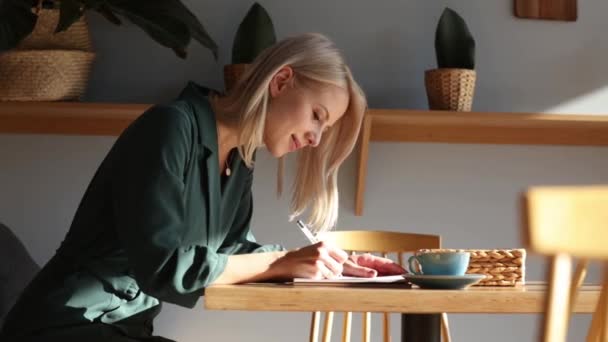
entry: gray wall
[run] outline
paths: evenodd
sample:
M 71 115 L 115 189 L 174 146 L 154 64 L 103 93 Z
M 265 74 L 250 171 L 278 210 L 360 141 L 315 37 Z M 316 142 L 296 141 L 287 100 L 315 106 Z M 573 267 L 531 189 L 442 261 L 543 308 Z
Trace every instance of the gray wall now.
M 279 37 L 306 31 L 320 31 L 332 37 L 345 53 L 373 108 L 426 108 L 423 71 L 435 67 L 434 28 L 444 6 L 450 6 L 464 16 L 477 41 L 478 83 L 473 110 L 600 114 L 607 111 L 601 104 L 608 99 L 608 68 L 604 18 L 608 10 L 608 2 L 601 0 L 579 0 L 579 20 L 574 23 L 521 20 L 512 16 L 512 1 L 458 0 L 363 1 L 357 0 L 264 1 L 260 1 L 272 15 Z M 516 200 L 520 191 L 531 184 L 571 184 L 608 183 L 608 148 L 381 143 L 373 143 L 370 150 L 365 216 L 354 217 L 355 157 L 348 160 L 341 173 L 342 208 L 339 228 L 385 229 L 442 234 L 446 247 L 465 248 L 508 248 L 520 246 Z M 54 252 L 66 232 L 82 194 L 100 162 L 115 138 L 32 135 L 0 135 L 0 219 L 15 230 L 39 263 L 44 263 Z M 112 27 L 97 15 L 90 18 L 97 55 L 87 101 L 163 102 L 173 98 L 188 79 L 219 88 L 222 83 L 221 67 L 228 61 L 232 39 L 239 23 L 252 1 L 186 1 L 220 45 L 221 60 L 215 63 L 207 50 L 193 45 L 187 62 L 177 59 L 172 52 L 157 45 L 134 27 Z M 194 311 L 167 305 L 157 322 L 157 333 L 182 341 L 306 341 L 309 314 L 204 311 L 201 303 Z M 275 162 L 265 150 L 260 152 L 256 168 L 254 229 L 259 240 L 295 247 L 305 242 L 287 218 L 287 200 L 274 197 Z M 456 341 L 534 341 L 537 321 L 536 315 L 451 315 L 451 329 Z M 570 341 L 582 341 L 589 320 L 586 314 L 574 317 Z M 542 280 L 544 263 L 540 257 L 529 258 L 527 279 Z M 396 316 L 392 336 L 398 336 Z

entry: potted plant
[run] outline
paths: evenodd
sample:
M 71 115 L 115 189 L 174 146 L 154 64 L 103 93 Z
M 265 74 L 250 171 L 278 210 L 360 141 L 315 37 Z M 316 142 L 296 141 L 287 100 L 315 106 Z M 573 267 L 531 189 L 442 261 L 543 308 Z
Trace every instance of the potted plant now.
M 251 7 L 239 26 L 233 43 L 231 64 L 224 65 L 224 77 L 226 92 L 230 91 L 255 58 L 266 48 L 276 43 L 276 36 L 273 23 L 268 13 L 261 5 L 256 2 Z
M 20 41 L 32 32 L 37 22 L 38 17 L 32 9 L 43 7 L 48 8 L 57 8 L 60 13 L 59 23 L 54 29 L 54 33 L 65 31 L 76 22 L 89 10 L 97 11 L 114 24 L 118 25 L 122 23 L 121 17 L 131 22 L 142 29 L 153 39 L 162 45 L 171 48 L 181 58 L 187 58 L 187 48 L 192 38 L 210 50 L 217 59 L 217 46 L 196 17 L 180 0 L 61 0 L 44 1 L 32 0 L 1 0 L 0 5 L 0 52 L 16 47 Z
M 0 100 L 55 100 L 78 99 L 84 91 L 86 85 L 91 64 L 94 58 L 84 14 L 90 10 L 97 11 L 112 23 L 119 25 L 126 19 L 142 29 L 156 42 L 171 49 L 181 58 L 186 58 L 188 46 L 192 38 L 210 50 L 217 60 L 217 46 L 193 13 L 178 0 L 14 0 L 0 0 Z
M 430 109 L 462 111 L 470 111 L 472 106 L 476 79 L 475 64 L 475 42 L 463 18 L 450 8 L 446 8 L 441 16 L 437 26 L 435 38 L 435 46 L 438 68 L 425 71 L 425 85 Z

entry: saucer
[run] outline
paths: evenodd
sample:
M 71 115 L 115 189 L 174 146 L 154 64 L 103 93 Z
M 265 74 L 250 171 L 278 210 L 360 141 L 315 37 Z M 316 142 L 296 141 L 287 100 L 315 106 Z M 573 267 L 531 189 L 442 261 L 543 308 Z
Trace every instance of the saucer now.
M 406 274 L 404 276 L 407 281 L 424 289 L 463 289 L 476 283 L 485 278 L 485 275 L 477 274 L 467 274 L 459 276 L 443 275 L 422 275 Z

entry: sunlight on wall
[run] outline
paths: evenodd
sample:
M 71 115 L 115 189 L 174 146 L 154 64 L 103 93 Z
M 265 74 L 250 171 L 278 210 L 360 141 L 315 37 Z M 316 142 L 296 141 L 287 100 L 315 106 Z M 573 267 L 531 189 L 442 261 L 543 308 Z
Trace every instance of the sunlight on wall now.
M 608 115 L 608 86 L 602 88 L 569 100 L 543 111 L 546 113 L 571 114 L 603 115 Z

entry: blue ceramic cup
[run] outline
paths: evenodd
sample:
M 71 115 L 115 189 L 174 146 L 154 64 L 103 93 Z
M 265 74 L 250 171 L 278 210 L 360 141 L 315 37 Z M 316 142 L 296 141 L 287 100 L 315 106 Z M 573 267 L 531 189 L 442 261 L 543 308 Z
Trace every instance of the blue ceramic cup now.
M 411 256 L 408 260 L 409 268 L 411 273 L 417 275 L 448 275 L 459 276 L 464 275 L 468 267 L 470 258 L 470 253 L 466 252 L 434 252 L 431 251 Z

